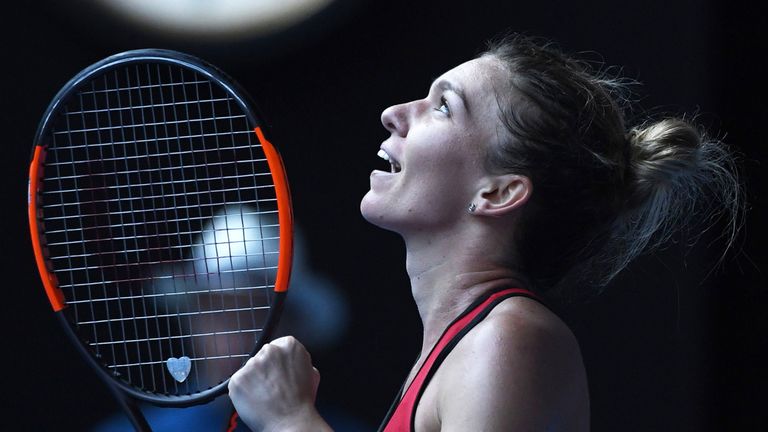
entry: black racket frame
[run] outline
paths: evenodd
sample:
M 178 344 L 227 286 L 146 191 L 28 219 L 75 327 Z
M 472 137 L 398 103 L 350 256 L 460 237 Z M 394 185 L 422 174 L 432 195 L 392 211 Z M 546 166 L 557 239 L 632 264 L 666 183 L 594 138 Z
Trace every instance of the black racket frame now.
M 58 110 L 68 99 L 82 90 L 84 86 L 92 80 L 117 68 L 149 62 L 165 63 L 190 69 L 225 89 L 241 108 L 247 117 L 249 123 L 255 127 L 261 125 L 257 117 L 257 109 L 245 91 L 233 80 L 217 67 L 194 56 L 176 51 L 164 49 L 140 49 L 123 52 L 103 59 L 84 69 L 65 84 L 56 95 L 45 111 L 34 138 L 33 153 L 36 146 L 46 145 L 43 141 L 53 124 Z M 87 348 L 73 328 L 63 309 L 55 313 L 67 335 L 79 353 L 111 390 L 121 407 L 125 410 L 136 430 L 152 430 L 136 404 L 137 400 L 164 407 L 187 407 L 207 403 L 226 392 L 229 380 L 224 381 L 215 386 L 194 395 L 166 395 L 140 390 L 111 375 L 105 365 L 99 362 Z M 257 343 L 249 355 L 255 355 L 264 343 L 272 338 L 278 324 L 287 291 L 271 293 L 271 305 L 265 326 Z

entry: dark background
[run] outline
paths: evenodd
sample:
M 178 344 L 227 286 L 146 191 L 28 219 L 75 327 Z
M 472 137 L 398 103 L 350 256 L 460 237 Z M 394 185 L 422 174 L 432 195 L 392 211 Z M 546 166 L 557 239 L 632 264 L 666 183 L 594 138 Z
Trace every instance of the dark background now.
M 368 186 L 368 173 L 380 164 L 375 153 L 386 135 L 377 118 L 384 107 L 423 96 L 432 78 L 476 54 L 486 39 L 508 29 L 553 38 L 568 51 L 598 52 L 608 65 L 622 65 L 624 75 L 642 81 L 640 106 L 653 112 L 698 113 L 701 121 L 742 155 L 750 209 L 737 245 L 716 268 L 723 243 L 706 237 L 692 251 L 674 246 L 633 263 L 597 300 L 568 308 L 563 314 L 579 338 L 589 373 L 594 431 L 676 431 L 765 430 L 768 426 L 766 356 L 767 335 L 765 257 L 765 139 L 765 14 L 730 3 L 707 0 L 621 2 L 600 0 L 572 2 L 341 0 L 302 27 L 265 38 L 210 43 L 168 37 L 135 28 L 100 14 L 86 2 L 53 0 L 7 4 L 3 13 L 2 172 L 2 261 L 5 274 L 3 313 L 3 418 L 4 430 L 85 430 L 115 411 L 115 403 L 65 340 L 41 289 L 27 235 L 26 206 L 27 165 L 37 124 L 50 99 L 71 76 L 97 60 L 123 50 L 150 47 L 178 49 L 202 57 L 228 72 L 252 94 L 268 118 L 271 135 L 283 153 L 293 188 L 296 218 L 306 239 L 306 253 L 313 270 L 337 283 L 351 309 L 350 325 L 337 342 L 312 352 L 323 379 L 318 402 L 324 411 L 353 419 L 371 430 L 383 416 L 420 346 L 420 325 L 408 288 L 399 238 L 364 223 L 357 207 Z

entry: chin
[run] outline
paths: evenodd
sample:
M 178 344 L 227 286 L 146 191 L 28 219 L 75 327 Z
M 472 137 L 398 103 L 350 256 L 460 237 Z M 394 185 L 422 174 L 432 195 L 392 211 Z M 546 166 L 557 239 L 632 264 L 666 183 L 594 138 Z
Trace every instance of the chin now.
M 383 216 L 380 211 L 375 204 L 371 191 L 369 191 L 362 199 L 360 203 L 360 212 L 364 219 L 373 224 L 377 225 L 376 220 L 381 220 Z
M 390 230 L 394 229 L 387 223 L 390 219 L 385 211 L 386 209 L 381 207 L 387 207 L 381 205 L 375 201 L 370 190 L 362 199 L 360 205 L 360 212 L 364 219 L 370 223 L 384 229 Z

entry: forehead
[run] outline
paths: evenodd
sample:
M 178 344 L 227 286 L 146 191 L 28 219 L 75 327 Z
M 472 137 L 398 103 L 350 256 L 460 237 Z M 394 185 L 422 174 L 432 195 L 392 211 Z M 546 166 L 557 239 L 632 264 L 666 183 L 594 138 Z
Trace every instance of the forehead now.
M 458 65 L 444 74 L 443 77 L 468 78 L 476 82 L 481 86 L 490 84 L 496 81 L 501 82 L 503 78 L 507 73 L 501 61 L 494 57 L 486 55 L 481 57 L 470 60 Z
M 446 80 L 461 88 L 473 117 L 498 114 L 497 95 L 501 94 L 509 77 L 509 73 L 498 59 L 490 56 L 484 56 L 466 62 L 459 65 L 443 74 L 437 81 Z

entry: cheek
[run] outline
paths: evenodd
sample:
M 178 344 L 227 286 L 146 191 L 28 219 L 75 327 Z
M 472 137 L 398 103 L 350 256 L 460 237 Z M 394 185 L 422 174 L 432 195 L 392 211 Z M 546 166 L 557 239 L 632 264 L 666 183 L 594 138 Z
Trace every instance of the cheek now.
M 442 124 L 434 124 L 429 128 L 425 128 L 409 137 L 409 141 L 414 145 L 405 148 L 407 158 L 419 164 L 420 168 L 438 172 L 444 168 L 450 170 L 455 169 L 468 162 L 472 159 L 471 144 L 471 135 L 460 129 Z
M 465 206 L 465 201 L 472 200 L 473 188 L 476 182 L 475 170 L 469 165 L 467 160 L 456 154 L 451 153 L 436 156 L 426 162 L 421 173 L 414 177 L 414 181 L 408 186 L 415 186 L 407 196 L 415 202 L 425 211 L 454 211 Z
M 461 146 L 457 145 L 446 145 L 439 150 L 423 156 L 422 170 L 428 182 L 432 178 L 441 184 L 451 185 L 453 187 L 458 187 L 457 192 L 471 186 L 482 173 L 480 169 L 482 165 L 474 150 L 465 145 Z

